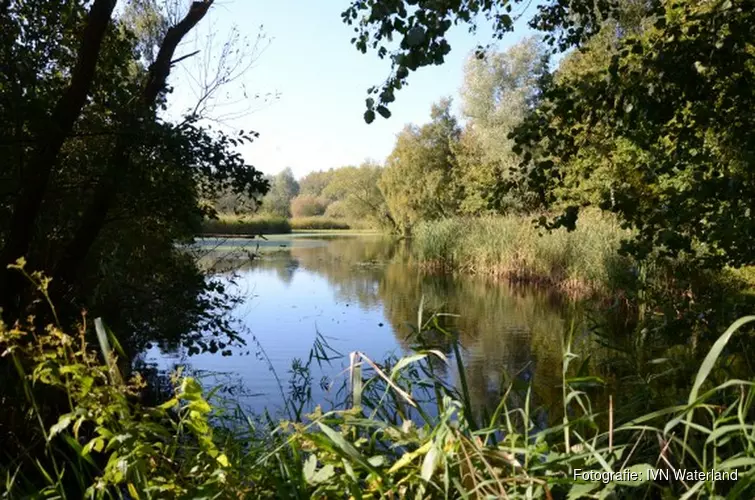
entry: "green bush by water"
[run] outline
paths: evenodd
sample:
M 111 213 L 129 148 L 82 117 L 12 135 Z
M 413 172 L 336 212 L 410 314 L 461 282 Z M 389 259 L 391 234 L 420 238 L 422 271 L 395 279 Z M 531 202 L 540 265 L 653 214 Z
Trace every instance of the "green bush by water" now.
M 343 230 L 354 229 L 353 225 L 349 221 L 342 219 L 338 219 L 321 216 L 313 216 L 309 217 L 297 217 L 290 219 L 291 226 L 295 230 Z
M 629 234 L 620 228 L 618 222 L 608 215 L 593 211 L 581 215 L 576 230 L 570 233 L 564 229 L 548 232 L 535 226 L 533 216 L 496 216 L 476 218 L 451 218 L 419 223 L 413 231 L 411 246 L 415 257 L 425 266 L 483 274 L 519 281 L 546 283 L 572 291 L 606 290 L 621 283 L 631 271 L 631 260 L 618 256 L 619 242 Z
M 286 234 L 294 230 L 329 230 L 372 229 L 371 225 L 363 221 L 352 221 L 321 216 L 287 218 L 269 215 L 258 215 L 251 217 L 221 214 L 218 219 L 206 220 L 202 225 L 202 235 L 245 236 L 264 234 Z
M 202 235 L 228 235 L 249 236 L 263 234 L 283 234 L 290 233 L 292 229 L 288 219 L 282 217 L 261 215 L 252 217 L 245 217 L 230 215 L 220 215 L 218 219 L 207 220 L 203 222 L 202 231 Z

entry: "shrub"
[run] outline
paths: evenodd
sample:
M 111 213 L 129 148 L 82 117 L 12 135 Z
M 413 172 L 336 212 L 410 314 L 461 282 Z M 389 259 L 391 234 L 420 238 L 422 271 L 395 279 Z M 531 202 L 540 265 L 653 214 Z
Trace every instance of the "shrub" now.
M 337 219 L 345 219 L 349 217 L 349 213 L 348 206 L 347 202 L 341 200 L 332 202 L 328 205 L 324 215 L 328 218 Z
M 320 216 L 318 217 L 306 217 L 294 218 L 289 221 L 293 230 L 344 230 L 353 229 L 352 225 L 347 221 L 342 219 L 334 219 Z
M 325 213 L 327 206 L 327 200 L 313 195 L 300 195 L 292 199 L 290 209 L 291 213 L 294 218 L 303 217 L 320 216 Z

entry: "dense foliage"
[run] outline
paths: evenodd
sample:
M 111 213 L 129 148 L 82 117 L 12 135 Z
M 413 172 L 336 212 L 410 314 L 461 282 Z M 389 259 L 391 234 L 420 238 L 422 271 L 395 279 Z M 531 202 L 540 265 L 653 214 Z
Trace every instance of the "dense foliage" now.
M 81 307 L 106 316 L 123 332 L 124 345 L 139 350 L 148 340 L 182 340 L 191 344 L 201 336 L 181 336 L 193 331 L 229 332 L 226 320 L 214 314 L 228 303 L 219 284 L 204 279 L 192 258 L 176 244 L 190 242 L 204 218 L 213 212 L 200 201 L 219 192 L 243 192 L 253 199 L 267 188 L 262 176 L 235 151 L 235 145 L 253 140 L 253 132 L 225 133 L 203 126 L 200 115 L 190 114 L 175 124 L 160 118 L 170 91 L 168 78 L 172 64 L 183 55 L 177 47 L 182 38 L 203 18 L 213 1 L 195 2 L 171 24 L 162 10 L 149 9 L 151 2 L 117 16 L 113 0 L 99 0 L 92 2 L 3 2 L 0 8 L 0 46 L 3 69 L 0 78 L 0 153 L 4 159 L 0 167 L 0 307 L 7 322 L 35 311 L 26 279 L 6 267 L 23 256 L 31 269 L 43 271 L 53 279 L 50 290 L 66 323 L 78 318 Z
M 434 106 L 431 111 L 431 122 L 420 127 L 408 126 L 398 136 L 394 150 L 387 160 L 380 186 L 398 229 L 406 234 L 418 221 L 451 215 L 457 210 L 458 202 L 452 175 L 455 169 L 455 159 L 451 150 L 459 139 L 460 130 L 450 110 L 451 100 L 446 100 Z
M 505 56 L 483 51 L 476 56 L 483 62 L 470 62 L 463 96 L 469 122 L 461 140 L 467 152 L 458 156 L 465 188 L 479 178 L 481 186 L 460 204 L 463 209 L 507 211 L 512 205 L 504 200 L 518 194 L 521 208 L 538 206 L 563 213 L 547 226 L 573 228 L 581 206 L 595 205 L 617 214 L 626 227 L 634 230 L 624 249 L 640 260 L 650 256 L 694 258 L 704 267 L 739 266 L 754 263 L 746 244 L 753 237 L 752 214 L 755 185 L 751 167 L 753 159 L 752 108 L 755 59 L 751 0 L 716 1 L 673 0 L 650 2 L 618 0 L 601 2 L 543 2 L 530 24 L 546 31 L 545 40 L 561 50 L 578 44 L 551 73 L 535 67 L 537 51 L 510 50 Z M 379 100 L 368 99 L 367 122 L 373 120 L 375 111 L 388 117 L 387 106 L 414 69 L 440 63 L 449 49 L 447 31 L 456 23 L 476 24 L 483 16 L 493 21 L 496 36 L 512 28 L 511 2 L 419 2 L 412 8 L 401 0 L 386 5 L 355 1 L 344 14 L 344 21 L 357 26 L 354 42 L 363 53 L 371 46 L 381 58 L 390 54 L 394 72 L 381 89 L 373 89 Z M 398 49 L 384 45 L 394 36 L 401 37 Z M 524 79 L 506 79 L 527 66 Z M 507 123 L 495 117 L 497 108 L 506 113 Z M 516 163 L 511 154 L 522 155 Z
M 755 77 L 755 46 L 751 26 L 754 14 L 752 2 L 665 2 L 665 13 L 639 34 L 620 39 L 609 61 L 596 60 L 589 71 L 576 72 L 546 87 L 544 103 L 518 132 L 518 140 L 532 156 L 538 182 L 551 202 L 577 206 L 594 204 L 617 214 L 638 233 L 627 249 L 641 258 L 658 249 L 666 255 L 695 254 L 707 267 L 748 265 L 755 262 L 747 244 L 755 235 L 751 214 L 755 197 L 755 180 L 752 169 L 755 150 L 751 109 L 755 95 L 751 85 Z

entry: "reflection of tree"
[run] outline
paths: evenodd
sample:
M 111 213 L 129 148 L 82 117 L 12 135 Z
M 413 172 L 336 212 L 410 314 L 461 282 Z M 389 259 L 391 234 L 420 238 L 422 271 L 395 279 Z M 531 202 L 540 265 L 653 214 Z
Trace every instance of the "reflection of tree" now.
M 300 267 L 300 265 L 297 259 L 293 258 L 285 259 L 277 258 L 268 260 L 267 263 L 270 263 L 265 267 L 274 269 L 279 279 L 287 285 L 291 283 L 296 270 Z
M 393 259 L 395 251 L 395 245 L 391 239 L 380 237 L 331 238 L 328 245 L 315 247 L 292 247 L 291 253 L 299 262 L 302 267 L 326 278 L 334 290 L 337 297 L 343 301 L 354 302 L 365 308 L 379 305 L 378 285 L 385 263 Z
M 561 342 L 564 326 L 562 305 L 545 292 L 514 287 L 504 283 L 472 278 L 425 274 L 410 265 L 406 247 L 382 238 L 344 238 L 331 240 L 327 246 L 312 248 L 293 246 L 291 253 L 305 269 L 318 273 L 328 280 L 343 300 L 355 301 L 365 308 L 381 304 L 400 345 L 405 349 L 421 344 L 452 354 L 452 338 L 432 329 L 423 332 L 421 339 L 415 336 L 419 304 L 423 302 L 423 318 L 428 319 L 435 313 L 455 314 L 460 317 L 440 316 L 437 321 L 442 328 L 458 335 L 464 350 L 464 362 L 473 405 L 480 409 L 490 402 L 498 403 L 503 381 L 509 381 L 515 376 L 526 382 L 532 382 L 538 403 L 547 404 L 560 398 Z M 437 365 L 437 372 L 444 373 L 446 367 Z
M 410 270 L 405 263 L 395 262 L 387 266 L 381 280 L 380 291 L 387 317 L 394 327 L 398 342 L 406 348 L 413 343 L 409 336 L 411 330 L 406 324 L 416 324 L 418 307 L 424 295 L 425 318 L 436 312 L 453 314 L 459 317 L 440 317 L 441 326 L 457 333 L 464 349 L 464 363 L 473 406 L 480 409 L 488 402 L 498 403 L 503 382 L 518 375 L 520 379 L 533 384 L 533 389 L 544 404 L 560 396 L 561 340 L 564 325 L 562 308 L 546 294 L 530 290 L 518 290 L 507 284 L 467 277 L 457 278 L 446 276 L 426 275 Z M 447 353 L 451 352 L 449 340 L 429 333 L 424 340 Z

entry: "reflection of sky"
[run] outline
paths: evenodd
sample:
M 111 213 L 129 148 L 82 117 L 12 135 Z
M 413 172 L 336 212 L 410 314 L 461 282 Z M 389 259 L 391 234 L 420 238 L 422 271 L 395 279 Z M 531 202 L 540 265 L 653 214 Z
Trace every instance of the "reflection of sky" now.
M 325 337 L 332 348 L 343 354 L 345 358 L 334 361 L 332 368 L 323 367 L 323 374 L 313 361 L 313 395 L 317 400 L 322 394 L 319 388 L 319 381 L 322 375 L 339 376 L 337 386 L 346 378 L 342 372 L 347 368 L 349 352 L 359 350 L 374 359 L 381 360 L 390 352 L 401 353 L 394 334 L 384 315 L 382 306 L 364 306 L 343 300 L 327 279 L 313 272 L 299 268 L 294 270 L 289 280 L 282 279 L 279 270 L 256 267 L 241 270 L 237 279 L 238 291 L 248 299 L 236 309 L 236 316 L 261 345 L 286 388 L 292 359 L 299 358 L 306 361 L 318 331 Z M 280 404 L 280 393 L 275 378 L 264 361 L 258 360 L 254 354 L 256 347 L 250 338 L 245 346 L 234 350 L 234 356 L 225 357 L 204 353 L 187 359 L 193 369 L 237 374 L 244 384 L 244 393 L 259 394 L 243 402 L 256 410 L 275 407 Z M 158 363 L 162 368 L 171 364 L 169 359 Z M 157 352 L 151 351 L 148 358 L 155 359 Z

